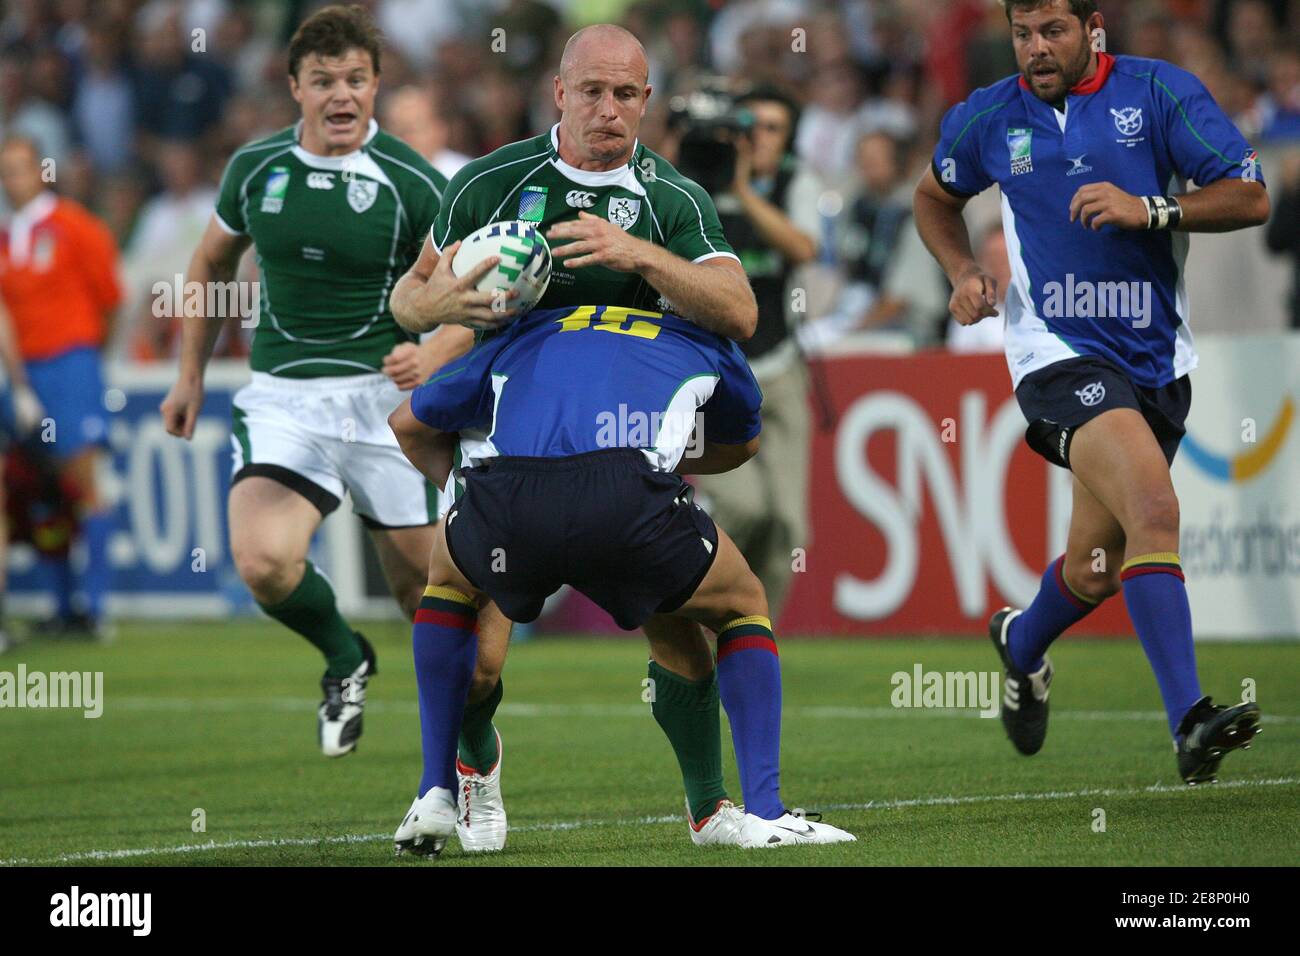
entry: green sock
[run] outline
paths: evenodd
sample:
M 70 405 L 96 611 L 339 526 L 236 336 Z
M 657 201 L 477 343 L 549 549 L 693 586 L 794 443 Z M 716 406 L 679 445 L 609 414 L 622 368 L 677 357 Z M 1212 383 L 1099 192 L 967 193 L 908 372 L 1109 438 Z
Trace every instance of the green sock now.
M 712 814 L 720 801 L 728 798 L 723 784 L 719 700 L 716 673 L 701 681 L 692 681 L 674 673 L 651 661 L 648 672 L 653 682 L 653 715 L 674 749 L 681 771 L 692 818 L 698 821 Z
M 458 747 L 458 756 L 461 762 L 483 774 L 488 773 L 498 760 L 497 736 L 492 719 L 503 696 L 503 682 L 499 678 L 493 690 L 483 701 L 467 705 L 464 713 Z
M 361 664 L 363 656 L 360 644 L 353 630 L 338 612 L 333 591 L 327 579 L 316 570 L 312 562 L 308 560 L 303 578 L 297 587 L 287 598 L 275 605 L 258 604 L 268 615 L 304 637 L 324 653 L 327 663 L 326 676 L 337 678 L 347 677 Z

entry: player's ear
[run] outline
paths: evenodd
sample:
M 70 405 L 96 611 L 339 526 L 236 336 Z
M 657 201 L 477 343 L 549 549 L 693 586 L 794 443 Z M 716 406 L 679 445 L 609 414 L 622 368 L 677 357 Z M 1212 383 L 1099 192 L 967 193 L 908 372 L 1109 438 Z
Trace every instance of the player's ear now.
M 560 76 L 556 75 L 553 79 L 553 83 L 554 99 L 556 107 L 562 112 L 564 107 L 564 89 L 563 82 Z
M 294 74 L 288 74 L 289 89 L 294 100 L 300 104 L 302 101 L 302 94 L 298 83 L 297 78 Z

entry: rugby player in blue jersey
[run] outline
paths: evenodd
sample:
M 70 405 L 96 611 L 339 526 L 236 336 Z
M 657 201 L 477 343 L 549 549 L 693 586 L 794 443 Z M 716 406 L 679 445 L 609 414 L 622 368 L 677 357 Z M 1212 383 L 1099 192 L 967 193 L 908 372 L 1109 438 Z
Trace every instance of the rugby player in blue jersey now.
M 1105 23 L 1095 0 L 1004 0 L 1020 74 L 975 92 L 945 115 L 933 162 L 915 190 L 916 228 L 954 286 L 949 310 L 965 326 L 995 314 L 996 283 L 973 256 L 961 210 L 969 198 L 997 183 L 1013 273 L 1006 300 L 1006 352 L 1017 399 L 1028 421 L 1027 442 L 1036 452 L 1073 473 L 1073 505 L 1066 550 L 1045 572 L 1039 592 L 1027 609 L 1000 609 L 989 624 L 1006 676 L 1002 715 L 1007 734 L 1021 754 L 1036 754 L 1045 740 L 1053 668 L 1045 653 L 1052 642 L 1109 596 L 1121 592 L 1161 691 L 1181 777 L 1189 784 L 1213 781 L 1225 752 L 1248 745 L 1258 729 L 1259 709 L 1253 702 L 1221 707 L 1202 694 L 1196 669 L 1191 618 L 1179 556 L 1179 506 L 1169 473 L 1191 401 L 1189 374 L 1196 366 L 1183 273 L 1190 232 L 1225 232 L 1263 224 L 1270 207 L 1254 151 L 1194 75 L 1164 62 L 1102 52 Z
M 658 613 L 696 620 L 717 634 L 719 683 L 731 725 L 745 804 L 743 810 L 724 800 L 692 841 L 754 848 L 852 841 L 851 833 L 788 813 L 779 793 L 780 669 L 763 588 L 727 534 L 693 501 L 693 490 L 680 475 L 724 472 L 742 464 L 757 450 L 761 393 L 737 345 L 676 316 L 621 307 L 584 306 L 532 312 L 429 380 L 389 420 L 411 463 L 433 480 L 444 481 L 451 470 L 455 434 L 472 430 L 487 437 L 461 446 L 465 490 L 438 527 L 427 588 L 414 624 L 416 645 L 426 657 L 420 700 L 424 772 L 416 799 L 394 836 L 398 852 L 437 853 L 457 829 L 456 746 L 476 658 L 476 616 L 485 595 L 513 622 L 535 621 L 547 597 L 567 583 L 610 613 L 621 628 L 632 630 Z M 686 454 L 693 434 L 701 455 Z

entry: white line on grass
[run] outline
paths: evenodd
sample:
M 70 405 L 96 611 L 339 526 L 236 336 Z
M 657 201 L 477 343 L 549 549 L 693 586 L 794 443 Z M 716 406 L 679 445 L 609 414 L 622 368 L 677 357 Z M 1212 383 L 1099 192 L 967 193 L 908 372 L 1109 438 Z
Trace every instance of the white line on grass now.
M 43 859 L 15 858 L 0 860 L 0 866 L 27 866 L 129 859 L 157 855 L 177 856 L 229 849 L 257 849 L 330 845 L 361 844 L 392 840 L 391 833 L 351 834 L 324 837 L 217 841 L 166 847 L 82 851 Z M 959 796 L 952 795 L 824 805 L 818 809 L 830 811 L 889 810 L 939 806 L 960 806 L 973 804 L 1063 800 L 1098 797 L 1125 797 L 1152 794 L 1184 794 L 1193 792 L 1193 788 L 1166 784 L 1154 784 L 1146 787 L 1129 789 L 1093 788 L 1070 791 L 1020 792 L 1014 793 Z M 509 827 L 514 833 L 567 831 L 585 828 L 674 824 L 684 822 L 683 815 L 662 815 L 627 819 L 559 821 Z M 1300 776 L 1263 779 L 1232 780 L 1212 785 L 1211 790 L 1300 785 Z
M 105 710 L 190 712 L 195 711 L 230 712 L 251 709 L 297 712 L 314 711 L 320 702 L 304 698 L 275 697 L 269 698 L 200 698 L 108 697 L 105 704 Z M 976 709 L 828 706 L 789 706 L 783 709 L 786 717 L 822 719 L 873 719 L 903 717 L 939 717 L 976 718 L 980 713 Z M 522 718 L 555 717 L 644 717 L 649 711 L 648 705 L 571 705 L 504 702 L 497 712 L 504 716 Z M 1118 721 L 1165 720 L 1164 711 L 1079 710 L 1057 709 L 1052 714 L 1053 720 Z M 371 699 L 366 706 L 370 713 L 419 713 L 416 701 L 384 701 Z M 1300 716 L 1264 713 L 1262 722 L 1285 724 L 1300 723 Z

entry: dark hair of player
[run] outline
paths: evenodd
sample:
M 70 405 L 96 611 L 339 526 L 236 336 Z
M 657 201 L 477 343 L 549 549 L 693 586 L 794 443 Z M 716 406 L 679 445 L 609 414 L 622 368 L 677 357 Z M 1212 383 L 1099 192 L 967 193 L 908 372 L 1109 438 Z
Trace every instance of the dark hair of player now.
M 313 53 L 320 57 L 339 57 L 353 49 L 361 49 L 369 53 L 376 75 L 380 72 L 381 41 L 378 29 L 370 13 L 359 4 L 344 5 L 336 4 L 322 8 L 302 23 L 292 37 L 289 47 L 288 73 L 295 78 L 302 60 Z
M 1098 12 L 1098 6 L 1096 0 L 1069 0 L 1070 12 L 1086 25 L 1088 19 L 1094 14 Z M 1010 23 L 1013 9 L 1024 9 L 1031 10 L 1049 4 L 1053 0 L 1000 0 Z

